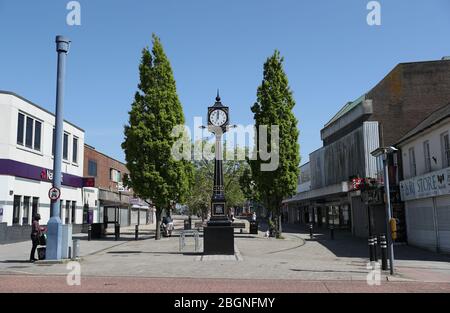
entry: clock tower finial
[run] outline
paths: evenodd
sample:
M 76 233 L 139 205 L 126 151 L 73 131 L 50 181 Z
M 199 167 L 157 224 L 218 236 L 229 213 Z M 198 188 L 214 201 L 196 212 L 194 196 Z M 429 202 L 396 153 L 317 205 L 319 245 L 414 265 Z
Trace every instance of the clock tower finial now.
M 222 101 L 221 100 L 219 92 L 219 89 L 217 89 L 217 94 L 216 101 L 218 102 Z

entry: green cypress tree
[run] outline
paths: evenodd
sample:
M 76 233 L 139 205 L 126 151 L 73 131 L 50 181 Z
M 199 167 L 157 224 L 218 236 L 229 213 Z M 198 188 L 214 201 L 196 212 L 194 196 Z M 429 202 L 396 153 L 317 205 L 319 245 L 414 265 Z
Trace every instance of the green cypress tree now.
M 290 89 L 287 76 L 283 69 L 283 59 L 280 55 L 279 51 L 276 50 L 272 56 L 268 58 L 264 65 L 264 71 L 262 84 L 258 87 L 257 94 L 257 101 L 252 108 L 254 115 L 256 130 L 255 137 L 256 151 L 259 152 L 261 148 L 261 144 L 259 140 L 260 125 L 268 125 L 268 144 L 269 150 L 279 153 L 279 165 L 277 169 L 273 171 L 261 171 L 261 165 L 269 162 L 261 160 L 260 154 L 258 152 L 256 160 L 250 160 L 251 170 L 252 176 L 261 199 L 267 207 L 273 214 L 279 235 L 281 235 L 281 214 L 282 202 L 284 198 L 292 196 L 296 193 L 299 171 L 300 156 L 298 140 L 299 134 L 297 126 L 298 122 L 292 111 L 295 105 L 292 93 Z M 279 145 L 275 145 L 271 143 L 271 134 L 270 127 L 274 125 L 279 125 Z
M 183 201 L 188 191 L 192 176 L 191 164 L 186 160 L 177 161 L 171 154 L 172 147 L 179 138 L 171 136 L 172 130 L 176 125 L 183 125 L 185 121 L 182 107 L 177 95 L 175 81 L 170 63 L 164 51 L 159 38 L 153 34 L 153 47 L 151 53 L 148 47 L 143 49 L 140 67 L 140 82 L 129 115 L 129 123 L 124 130 L 125 139 L 122 145 L 125 153 L 127 166 L 131 174 L 126 181 L 127 185 L 133 188 L 136 195 L 155 204 L 157 221 L 156 228 L 156 240 L 160 239 L 160 223 L 163 210 L 170 211 L 173 203 Z

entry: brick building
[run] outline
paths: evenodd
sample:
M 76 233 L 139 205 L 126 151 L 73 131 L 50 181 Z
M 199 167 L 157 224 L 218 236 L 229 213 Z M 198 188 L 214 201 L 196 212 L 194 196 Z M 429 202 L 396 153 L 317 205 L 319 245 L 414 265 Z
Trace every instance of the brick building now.
M 347 228 L 355 235 L 364 237 L 371 233 L 377 234 L 386 231 L 385 209 L 381 160 L 373 157 L 370 152 L 381 146 L 393 145 L 409 131 L 421 122 L 423 118 L 443 105 L 450 102 L 450 60 L 444 57 L 442 60 L 399 64 L 371 90 L 356 100 L 348 103 L 320 130 L 323 147 L 310 154 L 311 189 L 300 193 L 284 202 L 288 207 L 299 209 L 298 216 L 310 215 L 308 220 L 320 226 L 328 227 L 332 225 L 336 227 Z M 389 157 L 389 168 L 391 187 L 391 196 L 394 216 L 400 220 L 400 241 L 406 240 L 406 222 L 404 206 L 400 199 L 399 182 L 402 178 L 402 157 L 394 154 Z M 369 188 L 361 190 L 360 185 L 352 183 L 359 181 L 370 181 L 375 183 Z
M 154 222 L 153 214 L 153 210 L 143 201 L 134 197 L 132 191 L 124 186 L 124 176 L 130 173 L 124 164 L 98 151 L 93 146 L 85 145 L 84 154 L 84 177 L 93 178 L 91 186 L 98 189 L 99 215 L 104 219 L 98 222 L 110 223 L 114 223 L 118 222 L 121 226 L 126 226 L 140 224 L 148 224 Z

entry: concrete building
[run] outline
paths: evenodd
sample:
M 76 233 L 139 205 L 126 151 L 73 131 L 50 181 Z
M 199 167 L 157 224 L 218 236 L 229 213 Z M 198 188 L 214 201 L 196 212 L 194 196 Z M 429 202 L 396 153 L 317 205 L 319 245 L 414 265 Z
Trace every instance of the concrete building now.
M 430 114 L 418 125 L 406 134 L 398 143 L 402 155 L 404 180 L 400 182 L 401 192 L 401 199 L 405 201 L 406 211 L 406 221 L 409 244 L 440 252 L 450 252 L 450 103 Z
M 84 162 L 84 176 L 91 179 L 92 186 L 92 190 L 98 192 L 99 217 L 94 221 L 97 223 L 118 223 L 122 226 L 126 226 L 140 224 L 150 224 L 155 220 L 154 215 L 154 209 L 149 207 L 146 202 L 133 196 L 133 191 L 126 188 L 123 182 L 125 176 L 130 173 L 124 164 L 98 151 L 93 146 L 85 145 Z
M 422 120 L 424 116 L 437 109 L 444 103 L 450 102 L 450 60 L 444 59 L 437 61 L 403 63 L 399 64 L 371 90 L 356 100 L 345 105 L 321 130 L 322 148 L 310 154 L 311 190 L 301 193 L 283 203 L 299 210 L 307 205 L 313 222 L 320 226 L 334 226 L 351 230 L 354 235 L 364 237 L 371 233 L 377 234 L 386 232 L 385 208 L 381 160 L 372 157 L 370 153 L 378 147 L 393 145 Z M 406 219 L 404 205 L 400 198 L 399 182 L 402 178 L 401 157 L 397 155 L 391 155 L 389 159 L 389 171 L 391 186 L 391 197 L 394 217 L 399 220 L 399 241 L 406 241 Z
M 52 113 L 24 98 L 11 92 L 0 91 L 0 128 L 0 223 L 2 227 L 0 238 L 7 242 L 8 233 L 15 233 L 17 238 L 9 238 L 14 241 L 23 235 L 29 238 L 29 229 L 34 214 L 39 213 L 42 218 L 41 223 L 46 224 L 50 217 L 50 203 L 48 192 L 52 185 L 53 151 L 55 117 Z M 83 210 L 85 206 L 85 199 L 83 193 L 84 182 L 83 178 L 84 130 L 75 125 L 65 121 L 63 126 L 64 130 L 63 143 L 63 152 L 61 202 L 61 219 L 63 224 L 72 224 L 79 225 L 83 224 Z

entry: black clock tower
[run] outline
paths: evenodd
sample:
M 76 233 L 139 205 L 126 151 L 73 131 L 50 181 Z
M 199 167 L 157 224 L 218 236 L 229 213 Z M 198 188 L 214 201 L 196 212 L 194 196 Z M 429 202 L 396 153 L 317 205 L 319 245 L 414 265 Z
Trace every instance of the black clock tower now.
M 211 217 L 207 225 L 204 229 L 204 254 L 214 255 L 234 255 L 234 228 L 227 215 L 225 191 L 224 188 L 223 163 L 222 140 L 223 134 L 229 130 L 229 108 L 221 103 L 221 99 L 218 91 L 215 104 L 208 108 L 208 130 L 215 135 L 215 158 L 214 181 L 213 193 L 211 200 Z

